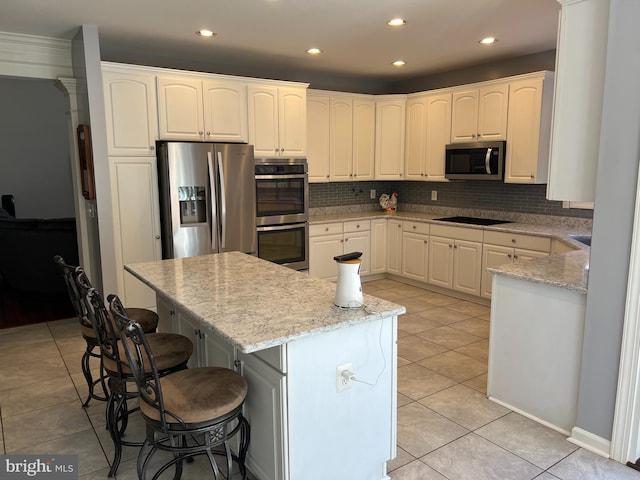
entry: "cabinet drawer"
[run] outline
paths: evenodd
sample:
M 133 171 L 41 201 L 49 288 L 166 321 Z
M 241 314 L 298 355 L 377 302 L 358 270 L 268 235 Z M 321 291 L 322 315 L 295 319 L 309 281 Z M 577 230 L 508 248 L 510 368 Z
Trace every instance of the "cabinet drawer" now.
M 431 235 L 448 238 L 461 240 L 465 240 L 477 242 L 483 242 L 483 230 L 481 229 L 466 228 L 438 225 L 431 225 L 430 232 Z
M 370 223 L 369 219 L 364 221 L 352 221 L 344 222 L 344 233 L 349 233 L 361 231 L 370 231 Z
M 484 243 L 491 244 L 514 247 L 545 252 L 549 253 L 551 245 L 551 239 L 547 237 L 508 233 L 507 232 L 485 231 L 484 234 Z
M 320 236 L 324 235 L 343 234 L 343 223 L 331 223 L 327 224 L 311 225 L 309 227 L 309 233 L 310 237 Z
M 403 231 L 407 232 L 411 232 L 428 235 L 430 231 L 430 224 L 426 223 L 406 221 L 403 221 Z

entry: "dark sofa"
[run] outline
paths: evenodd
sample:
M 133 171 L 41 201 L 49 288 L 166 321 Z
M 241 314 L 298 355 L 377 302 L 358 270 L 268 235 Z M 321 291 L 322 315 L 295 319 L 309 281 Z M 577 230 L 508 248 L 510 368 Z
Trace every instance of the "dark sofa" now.
M 15 293 L 47 297 L 66 295 L 66 289 L 61 272 L 53 260 L 54 255 L 61 255 L 68 264 L 78 265 L 78 251 L 75 218 L 47 219 L 26 219 L 14 218 L 1 211 L 0 216 L 0 288 L 8 289 Z

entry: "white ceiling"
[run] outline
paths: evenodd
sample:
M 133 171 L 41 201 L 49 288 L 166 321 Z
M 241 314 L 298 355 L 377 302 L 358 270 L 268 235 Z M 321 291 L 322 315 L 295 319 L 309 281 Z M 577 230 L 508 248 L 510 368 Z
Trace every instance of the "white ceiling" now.
M 0 31 L 48 37 L 71 39 L 82 24 L 97 26 L 104 58 L 109 59 L 109 51 L 118 57 L 150 55 L 191 59 L 215 65 L 216 61 L 269 65 L 275 68 L 308 70 L 369 77 L 373 79 L 400 80 L 555 49 L 559 7 L 558 0 L 185 0 L 0 0 Z M 408 22 L 406 26 L 394 29 L 385 24 L 392 17 L 404 17 Z M 197 37 L 194 31 L 207 27 L 218 34 L 214 39 Z M 478 40 L 486 36 L 496 36 L 500 41 L 492 46 L 479 45 Z M 323 49 L 323 55 L 311 57 L 304 50 L 313 46 Z M 408 63 L 401 68 L 391 66 L 391 62 L 400 58 Z

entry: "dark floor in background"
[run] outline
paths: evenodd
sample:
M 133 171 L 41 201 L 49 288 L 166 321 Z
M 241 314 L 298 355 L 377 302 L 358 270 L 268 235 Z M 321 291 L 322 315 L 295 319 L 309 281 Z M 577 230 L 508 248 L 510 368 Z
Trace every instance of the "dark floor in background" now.
M 22 293 L 18 294 L 10 291 L 0 289 L 0 329 L 46 322 L 73 317 L 76 316 L 74 312 L 69 299 L 67 295 L 47 297 L 35 296 Z

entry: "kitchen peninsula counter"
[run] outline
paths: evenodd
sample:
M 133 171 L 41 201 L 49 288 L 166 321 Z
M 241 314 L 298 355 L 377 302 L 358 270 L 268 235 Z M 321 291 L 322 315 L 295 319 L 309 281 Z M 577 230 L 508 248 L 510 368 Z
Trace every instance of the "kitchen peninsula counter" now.
M 126 270 L 155 290 L 160 318 L 158 330 L 169 330 L 191 337 L 195 347 L 189 366 L 221 366 L 239 371 L 248 382 L 248 394 L 243 409 L 251 428 L 251 440 L 246 465 L 257 480 L 309 480 L 333 478 L 348 478 L 354 480 L 388 479 L 385 463 L 396 456 L 397 405 L 397 316 L 405 312 L 405 307 L 366 295 L 364 308 L 344 309 L 334 306 L 335 284 L 238 252 L 126 265 Z M 356 379 L 343 389 L 338 374 L 338 368 L 348 369 Z

